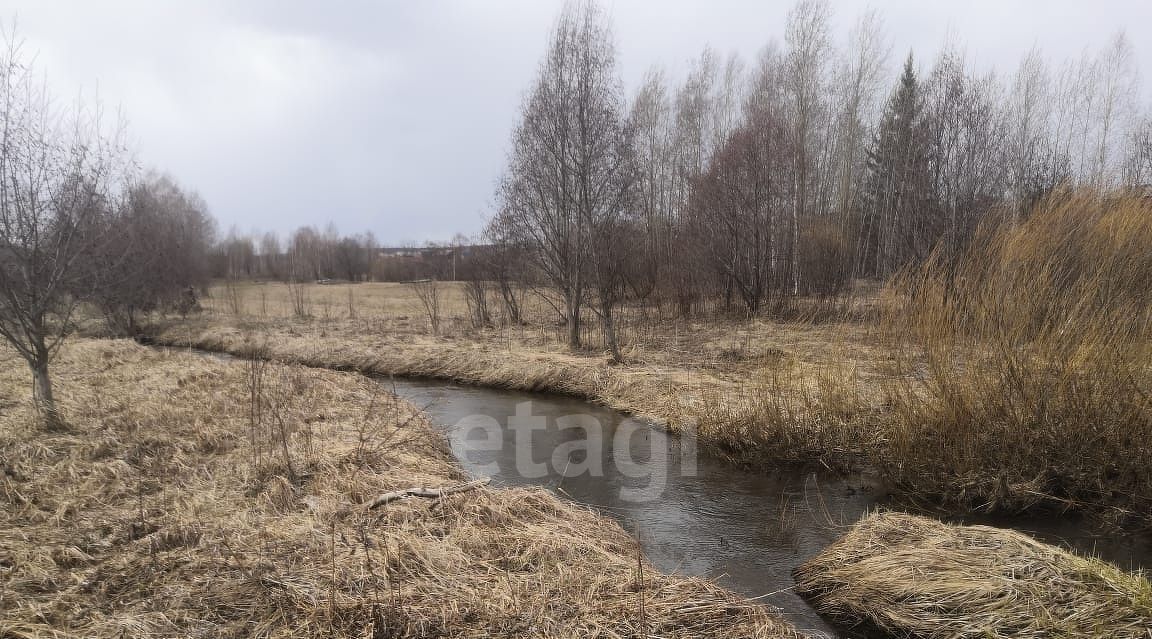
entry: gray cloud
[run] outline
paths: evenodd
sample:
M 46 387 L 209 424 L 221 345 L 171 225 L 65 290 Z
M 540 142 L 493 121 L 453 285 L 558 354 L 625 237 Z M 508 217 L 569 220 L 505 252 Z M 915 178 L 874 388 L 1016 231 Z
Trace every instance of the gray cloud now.
M 124 110 L 141 161 L 168 171 L 204 196 L 224 228 L 289 230 L 303 224 L 335 222 L 342 231 L 372 230 L 385 242 L 445 240 L 458 230 L 469 234 L 481 229 L 523 93 L 530 83 L 560 2 L 523 0 L 403 2 L 261 2 L 116 0 L 107 2 L 6 0 L 0 3 L 0 19 L 17 18 L 19 30 L 62 101 L 82 90 Z M 1103 46 L 1117 29 L 1126 28 L 1143 70 L 1152 69 L 1152 6 L 1144 2 L 1058 0 L 1048 3 L 977 0 L 946 7 L 912 0 L 834 2 L 837 31 L 842 35 L 869 5 L 883 12 L 895 59 L 912 49 L 920 60 L 930 60 L 948 38 L 961 42 L 974 64 L 1010 73 L 1024 52 L 1038 45 L 1054 63 Z M 678 0 L 644 2 L 619 0 L 605 4 L 614 20 L 624 81 L 633 86 L 649 66 L 661 63 L 675 78 L 706 43 L 750 58 L 771 39 L 781 39 L 790 1 Z

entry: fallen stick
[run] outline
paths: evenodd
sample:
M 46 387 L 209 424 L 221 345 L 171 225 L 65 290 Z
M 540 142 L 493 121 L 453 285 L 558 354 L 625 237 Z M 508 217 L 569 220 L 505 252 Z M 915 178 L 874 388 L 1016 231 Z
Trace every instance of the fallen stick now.
M 453 494 L 472 490 L 488 484 L 492 480 L 488 478 L 483 478 L 454 486 L 438 488 L 429 488 L 417 487 L 381 494 L 369 503 L 368 508 L 373 509 L 395 501 L 411 497 L 432 498 L 438 498 Z

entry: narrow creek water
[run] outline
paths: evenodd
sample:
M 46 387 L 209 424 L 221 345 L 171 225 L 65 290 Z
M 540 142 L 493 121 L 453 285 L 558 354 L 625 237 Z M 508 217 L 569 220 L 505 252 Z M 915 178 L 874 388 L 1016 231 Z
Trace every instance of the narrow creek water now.
M 739 594 L 776 607 L 800 630 L 812 635 L 842 636 L 793 591 L 792 569 L 818 553 L 867 512 L 883 503 L 885 495 L 877 482 L 867 476 L 825 477 L 813 474 L 750 472 L 695 454 L 689 443 L 613 410 L 568 397 L 473 387 L 433 380 L 379 378 L 380 384 L 423 409 L 445 431 L 457 460 L 473 475 L 491 477 L 495 486 L 542 486 L 617 519 L 629 532 L 639 535 L 645 555 L 661 571 L 709 578 Z M 1100 557 L 1129 570 L 1152 568 L 1152 536 L 1094 536 L 1083 523 L 1069 517 L 1002 519 L 972 522 L 1018 529 L 1050 543 Z
M 838 637 L 838 633 L 793 591 L 792 569 L 823 549 L 886 496 L 869 477 L 826 478 L 811 474 L 769 474 L 748 472 L 691 452 L 680 440 L 615 411 L 567 397 L 487 389 L 426 380 L 397 379 L 380 382 L 425 410 L 447 433 L 453 452 L 468 472 L 491 477 L 497 486 L 544 486 L 616 518 L 628 531 L 639 535 L 646 557 L 663 572 L 707 577 L 740 594 L 775 606 L 803 632 Z M 1084 533 L 1084 526 L 1073 520 L 1054 518 L 987 522 L 1000 526 L 1017 528 L 1049 542 L 1091 553 L 1130 569 L 1152 565 L 1152 542 L 1146 537 L 1097 537 Z
M 497 486 L 544 486 L 618 519 L 628 532 L 639 535 L 646 557 L 663 572 L 709 577 L 733 591 L 779 607 L 799 629 L 835 632 L 792 589 L 791 569 L 820 550 L 875 504 L 862 479 L 828 482 L 813 476 L 774 476 L 744 472 L 698 455 L 692 470 L 691 450 L 686 453 L 679 440 L 617 412 L 573 398 L 468 387 L 432 381 L 397 380 L 381 382 L 403 397 L 423 408 L 447 432 L 453 452 L 469 473 L 491 477 Z

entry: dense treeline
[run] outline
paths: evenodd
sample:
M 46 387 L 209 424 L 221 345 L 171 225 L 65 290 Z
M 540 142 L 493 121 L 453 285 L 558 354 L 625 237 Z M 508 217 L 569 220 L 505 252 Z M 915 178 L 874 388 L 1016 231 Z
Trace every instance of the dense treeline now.
M 678 83 L 658 67 L 648 72 L 633 94 L 627 95 L 618 74 L 615 45 L 609 23 L 595 2 L 576 1 L 563 9 L 535 82 L 525 97 L 520 125 L 514 133 L 508 167 L 497 188 L 497 208 L 482 238 L 401 250 L 380 248 L 371 234 L 342 235 L 334 228 L 302 227 L 284 239 L 274 234 L 230 234 L 213 249 L 211 271 L 215 278 L 360 281 L 463 280 L 472 283 L 478 307 L 501 307 L 505 320 L 519 321 L 518 300 L 528 289 L 553 298 L 574 347 L 579 345 L 580 325 L 590 314 L 608 329 L 620 304 L 643 305 L 685 315 L 719 311 L 743 315 L 791 313 L 800 298 L 840 302 L 858 278 L 885 279 L 937 251 L 958 256 L 979 225 L 991 221 L 1018 224 L 1037 201 L 1060 185 L 1106 188 L 1145 185 L 1152 180 L 1152 119 L 1141 110 L 1131 45 L 1119 34 L 1104 51 L 1054 67 L 1035 49 L 1009 74 L 976 71 L 957 45 L 949 45 L 926 64 L 910 55 L 895 61 L 878 13 L 860 16 L 844 42 L 834 41 L 830 6 L 821 0 L 802 0 L 789 12 L 784 42 L 770 42 L 752 63 L 705 48 Z M 613 348 L 614 331 L 605 330 L 605 344 Z
M 233 230 L 213 247 L 209 255 L 209 267 L 212 278 L 232 280 L 258 279 L 288 282 L 308 282 L 334 280 L 353 282 L 372 281 L 407 281 L 421 279 L 453 280 L 473 278 L 477 251 L 493 250 L 489 247 L 481 247 L 460 235 L 450 243 L 388 248 L 381 247 L 371 232 L 342 236 L 333 224 L 329 224 L 322 232 L 311 226 L 301 227 L 288 236 L 286 243 L 274 232 L 243 234 Z
M 275 232 L 267 232 L 256 236 L 240 235 L 234 230 L 214 249 L 212 257 L 212 272 L 215 277 L 240 279 L 263 278 L 290 281 L 310 281 L 326 279 L 342 279 L 357 281 L 369 279 L 377 242 L 371 233 L 347 236 L 341 236 L 333 225 L 329 225 L 323 232 L 308 225 L 293 232 L 285 245 Z
M 558 20 L 535 82 L 526 96 L 488 234 L 493 243 L 516 247 L 524 260 L 514 271 L 517 279 L 548 284 L 562 300 L 572 346 L 578 346 L 582 312 L 589 308 L 602 321 L 610 347 L 613 308 L 624 300 L 670 307 L 686 315 L 705 307 L 750 314 L 787 310 L 802 296 L 837 297 L 857 278 L 886 278 L 935 252 L 958 256 L 980 223 L 1019 223 L 1033 204 L 1059 185 L 1138 188 L 1152 181 L 1152 118 L 1141 108 L 1131 45 L 1119 34 L 1105 50 L 1054 68 L 1033 50 L 1010 75 L 975 70 L 958 46 L 949 45 L 925 66 L 909 53 L 897 80 L 889 86 L 889 45 L 875 12 L 860 17 L 845 44 L 833 41 L 829 3 L 819 0 L 801 0 L 788 15 L 784 43 L 769 43 L 752 64 L 705 49 L 679 84 L 658 68 L 650 71 L 633 97 L 625 96 L 616 66 L 615 45 L 608 20 L 595 2 L 570 2 Z

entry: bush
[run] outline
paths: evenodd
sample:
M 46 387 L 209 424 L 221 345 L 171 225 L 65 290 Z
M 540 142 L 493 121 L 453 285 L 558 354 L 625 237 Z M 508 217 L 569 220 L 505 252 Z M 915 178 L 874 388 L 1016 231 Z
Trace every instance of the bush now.
M 1061 192 L 1041 202 L 1026 221 L 1017 226 L 984 230 L 953 264 L 937 258 L 897 279 L 888 324 L 897 346 L 897 380 L 889 390 L 895 424 L 880 453 L 885 470 L 897 485 L 954 510 L 1025 510 L 1043 504 L 1067 506 L 1090 502 L 1122 520 L 1135 513 L 1147 513 L 1152 502 L 1152 475 L 1146 463 L 1152 456 L 1152 345 L 1152 199 L 1081 192 Z

